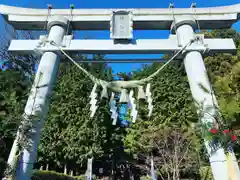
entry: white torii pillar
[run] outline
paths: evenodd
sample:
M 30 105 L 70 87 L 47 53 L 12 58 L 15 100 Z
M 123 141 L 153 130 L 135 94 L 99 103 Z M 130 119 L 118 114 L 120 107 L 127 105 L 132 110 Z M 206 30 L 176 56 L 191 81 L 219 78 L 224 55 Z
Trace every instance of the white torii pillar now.
M 214 115 L 218 109 L 214 108 L 217 104 L 216 98 L 214 94 L 205 92 L 201 86 L 201 85 L 209 91 L 207 92 L 212 92 L 211 86 L 208 78 L 202 55 L 199 51 L 195 50 L 196 51 L 185 52 L 184 62 L 185 68 L 187 75 L 192 95 L 194 100 L 199 104 L 203 103 L 201 108 L 206 112 L 200 120 L 200 121 L 204 123 L 209 122 L 214 123 L 214 118 L 206 114 L 208 113 Z M 212 153 L 208 143 L 205 139 L 205 145 L 209 155 L 209 159 L 211 166 L 212 172 L 215 180 L 228 180 L 230 175 L 228 171 L 227 159 L 223 148 L 221 147 Z M 196 27 L 196 23 L 192 16 L 181 16 L 176 19 L 176 22 L 172 26 L 172 33 L 176 28 L 176 33 L 179 38 L 179 45 L 183 46 L 187 44 L 190 40 L 194 38 L 195 35 L 194 31 Z M 234 165 L 235 171 L 237 174 L 237 179 L 240 179 L 240 174 L 238 165 L 234 158 L 230 159 Z M 210 110 L 209 107 L 214 107 Z
M 40 138 L 40 133 L 44 123 L 44 121 L 48 112 L 49 100 L 53 85 L 55 80 L 59 65 L 60 61 L 58 52 L 45 52 L 42 57 L 35 77 L 34 83 L 31 90 L 25 109 L 24 114 L 24 120 L 30 119 L 32 115 L 36 115 L 37 120 L 33 121 L 34 128 L 31 130 L 31 134 L 30 141 L 31 145 L 29 149 L 24 149 L 20 158 L 17 169 L 16 176 L 17 174 L 17 179 L 22 180 L 30 180 L 31 178 L 33 166 L 36 159 L 38 146 Z M 63 17 L 52 17 L 48 22 L 48 26 L 49 34 L 48 39 L 54 41 L 57 45 L 61 45 L 64 36 L 68 25 L 68 20 Z M 10 165 L 13 158 L 9 160 Z M 14 146 L 11 151 L 15 151 Z M 15 154 L 11 152 L 10 154 Z

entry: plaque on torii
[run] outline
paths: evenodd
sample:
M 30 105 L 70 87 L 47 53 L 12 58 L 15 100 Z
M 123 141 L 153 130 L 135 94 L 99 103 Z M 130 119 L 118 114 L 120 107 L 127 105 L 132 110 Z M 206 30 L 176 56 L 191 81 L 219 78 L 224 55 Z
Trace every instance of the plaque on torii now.
M 33 112 L 29 110 L 36 106 L 36 110 L 41 112 L 42 117 L 45 117 L 48 108 L 41 108 L 47 106 L 47 99 L 48 95 L 51 91 L 60 60 L 59 59 L 60 55 L 59 51 L 66 55 L 76 52 L 81 53 L 116 54 L 175 54 L 174 58 L 183 59 L 193 98 L 199 103 L 203 103 L 204 109 L 215 104 L 215 98 L 204 92 L 199 86 L 200 83 L 211 92 L 210 84 L 205 72 L 206 69 L 202 58 L 210 53 L 236 53 L 236 48 L 232 39 L 205 39 L 203 34 L 194 34 L 195 30 L 199 27 L 202 29 L 213 29 L 230 28 L 232 24 L 238 21 L 240 17 L 240 4 L 229 6 L 206 8 L 197 8 L 194 3 L 190 8 L 174 8 L 173 5 L 165 9 L 67 9 L 34 9 L 22 8 L 0 5 L 0 13 L 15 29 L 24 30 L 44 30 L 46 23 L 49 34 L 46 36 L 42 36 L 37 40 L 12 40 L 8 51 L 19 54 L 33 54 L 40 55 L 41 59 L 35 81 L 39 83 L 48 85 L 36 90 L 36 85 L 31 88 L 35 92 L 36 102 L 30 94 L 25 110 L 25 114 L 29 115 Z M 114 93 L 121 93 L 120 100 L 125 103 L 128 101 L 133 108 L 131 114 L 132 117 L 136 119 L 137 111 L 133 95 L 133 88 L 138 88 L 138 98 L 146 99 L 148 103 L 149 113 L 152 114 L 152 101 L 149 82 L 158 72 L 142 80 L 128 81 L 118 81 L 108 82 L 97 79 L 88 74 L 88 75 L 95 83 L 91 95 L 91 107 L 92 117 L 97 109 L 96 104 L 96 95 L 95 91 L 98 86 L 102 86 L 103 91 L 101 97 L 106 97 L 106 93 L 110 95 L 110 109 L 114 123 L 117 117 L 114 97 Z M 209 156 L 213 174 L 215 179 L 228 180 L 228 172 L 226 168 L 226 156 L 221 148 L 213 153 L 209 151 Z M 66 32 L 70 24 L 72 30 L 110 30 L 110 40 L 76 40 Z M 172 30 L 168 39 L 134 39 L 133 34 L 133 30 Z M 19 178 L 28 180 L 32 165 L 28 162 L 37 155 L 29 153 L 26 149 L 22 156 L 22 162 L 27 161 L 21 164 L 17 171 Z M 36 134 L 31 137 L 33 141 L 33 149 L 36 148 L 41 127 L 36 130 Z M 213 119 L 204 116 L 201 120 L 202 122 L 213 121 Z M 12 150 L 9 157 L 9 165 L 12 162 L 14 151 Z M 240 178 L 238 165 L 235 162 L 234 166 Z M 41 74 L 42 80 L 38 81 Z M 213 114 L 214 110 L 207 114 Z

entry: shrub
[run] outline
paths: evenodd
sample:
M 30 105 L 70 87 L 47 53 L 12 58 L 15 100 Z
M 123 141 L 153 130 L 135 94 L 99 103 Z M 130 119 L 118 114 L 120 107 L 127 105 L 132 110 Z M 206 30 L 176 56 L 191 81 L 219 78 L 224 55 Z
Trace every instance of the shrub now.
M 145 176 L 141 176 L 140 179 L 141 180 L 152 180 L 151 176 L 147 176 L 149 175 Z
M 212 173 L 211 168 L 210 166 L 203 166 L 205 167 L 201 167 L 200 170 L 200 174 L 201 180 L 214 180 L 213 177 Z
M 62 173 L 58 173 L 53 171 L 43 171 L 35 170 L 31 179 L 32 180 L 84 180 L 84 176 L 75 176 L 75 177 L 67 175 Z

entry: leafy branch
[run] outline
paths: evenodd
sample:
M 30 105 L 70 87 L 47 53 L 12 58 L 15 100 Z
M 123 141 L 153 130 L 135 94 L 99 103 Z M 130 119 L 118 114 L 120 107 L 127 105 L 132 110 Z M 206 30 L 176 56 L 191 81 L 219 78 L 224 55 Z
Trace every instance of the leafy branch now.
M 12 147 L 17 149 L 15 149 L 15 154 L 11 163 L 7 165 L 7 167 L 5 171 L 5 176 L 10 180 L 15 180 L 16 178 L 16 170 L 22 154 L 24 150 L 32 151 L 31 150 L 32 145 L 31 138 L 32 134 L 36 132 L 33 130 L 37 127 L 35 125 L 39 122 L 40 118 L 40 111 L 36 106 L 35 108 L 36 102 L 36 98 L 38 90 L 39 83 L 41 80 L 43 74 L 40 72 L 39 76 L 35 84 L 32 89 L 33 90 L 35 89 L 35 91 L 34 95 L 32 95 L 33 91 L 31 91 L 29 95 L 30 96 L 33 96 L 33 103 L 31 111 L 29 115 L 25 113 L 23 114 L 21 120 L 22 118 L 21 123 L 18 130 L 16 140 L 16 147 Z

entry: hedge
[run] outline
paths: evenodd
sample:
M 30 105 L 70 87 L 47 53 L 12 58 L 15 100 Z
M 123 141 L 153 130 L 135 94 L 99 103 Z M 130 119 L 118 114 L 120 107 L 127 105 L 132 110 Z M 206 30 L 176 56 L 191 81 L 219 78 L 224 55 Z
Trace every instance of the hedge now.
M 84 176 L 72 176 L 61 173 L 60 173 L 53 171 L 52 171 L 34 170 L 33 176 L 32 176 L 31 180 L 85 180 Z M 201 180 L 214 180 L 212 175 L 211 168 L 210 166 L 200 167 L 200 172 Z M 145 176 L 147 177 L 141 177 L 141 180 L 143 179 L 145 180 L 149 178 L 149 177 Z
M 49 171 L 35 170 L 31 179 L 32 180 L 84 180 L 84 176 L 70 176 L 62 173 L 58 173 L 54 171 Z
M 214 180 L 212 173 L 211 168 L 210 166 L 203 166 L 205 167 L 201 167 L 200 170 L 200 174 L 201 180 Z

